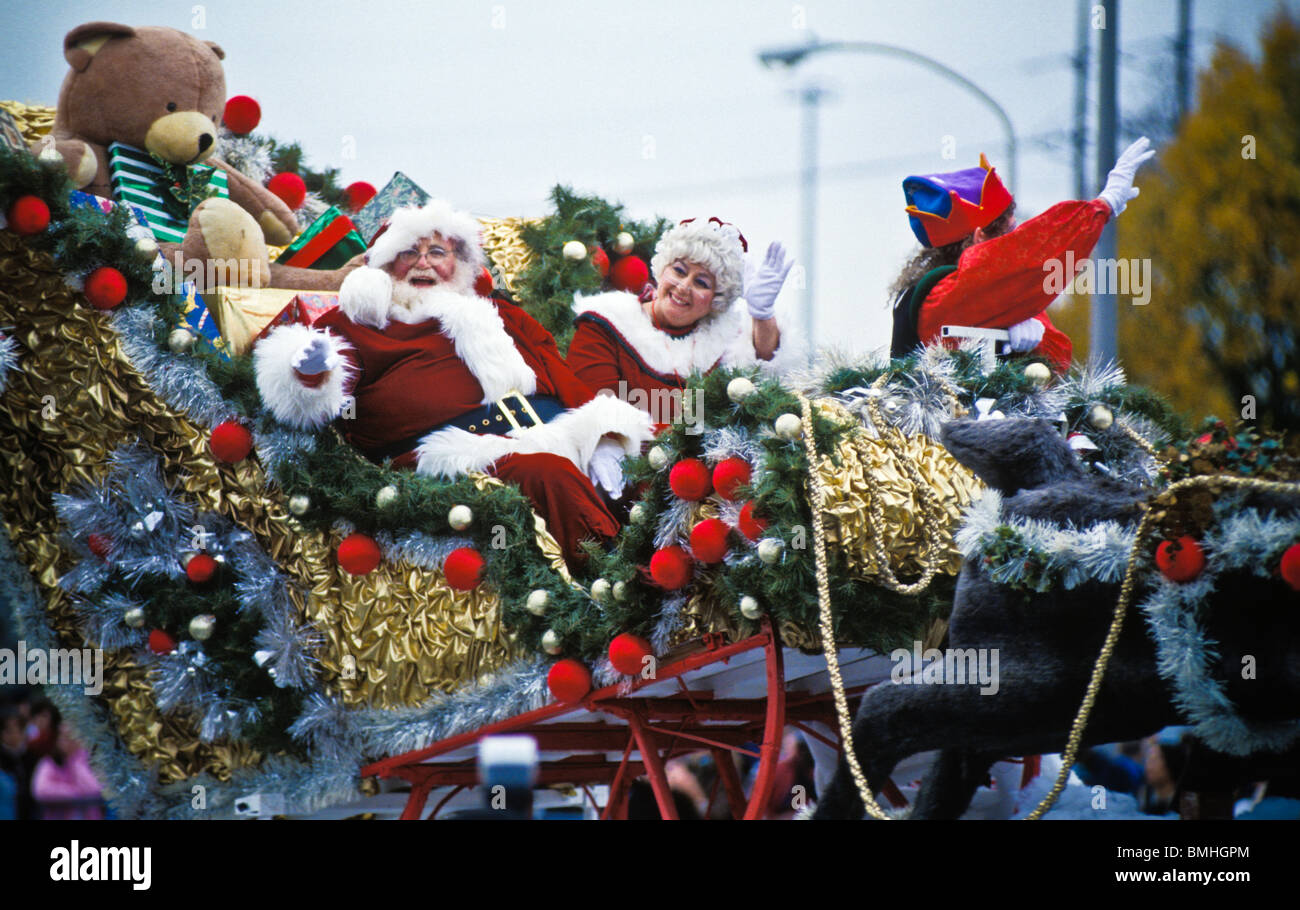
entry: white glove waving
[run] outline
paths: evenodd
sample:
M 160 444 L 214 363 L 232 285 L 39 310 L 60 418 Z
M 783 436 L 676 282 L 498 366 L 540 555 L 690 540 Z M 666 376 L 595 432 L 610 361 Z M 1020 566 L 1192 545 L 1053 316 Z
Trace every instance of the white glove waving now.
M 1150 148 L 1150 140 L 1146 137 L 1142 137 L 1130 145 L 1119 157 L 1115 165 L 1109 173 L 1107 182 L 1099 197 L 1108 203 L 1112 211 L 1112 217 L 1117 217 L 1131 200 L 1139 195 L 1140 190 L 1132 184 L 1141 165 L 1155 156 L 1155 150 Z
M 327 338 L 320 334 L 315 334 L 312 339 L 301 347 L 292 360 L 292 366 L 299 372 L 305 375 L 316 375 L 336 367 L 341 362 L 341 358 L 338 354 L 333 352 Z
M 765 320 L 774 318 L 776 299 L 790 270 L 794 263 L 793 257 L 787 258 L 786 252 L 780 242 L 774 242 L 769 245 L 764 259 L 760 266 L 751 273 L 746 273 L 743 292 L 751 317 L 755 320 Z
M 602 439 L 597 445 L 588 467 L 588 474 L 594 484 L 606 490 L 612 499 L 619 499 L 622 495 L 624 487 L 624 478 L 622 464 L 624 453 L 622 446 L 614 440 Z
M 1030 351 L 1037 347 L 1043 337 L 1045 330 L 1044 324 L 1038 319 L 1032 317 L 1009 327 L 1009 345 L 1013 352 L 1022 353 Z

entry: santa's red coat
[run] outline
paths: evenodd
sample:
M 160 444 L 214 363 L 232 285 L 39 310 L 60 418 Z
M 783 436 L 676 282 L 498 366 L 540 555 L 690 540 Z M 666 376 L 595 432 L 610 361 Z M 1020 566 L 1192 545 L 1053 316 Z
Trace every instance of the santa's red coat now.
M 1061 202 L 1004 235 L 970 246 L 961 254 L 956 271 L 938 282 L 928 295 L 918 314 L 918 334 L 924 345 L 938 341 L 943 324 L 1004 329 L 1030 318 L 1037 318 L 1045 325 L 1045 333 L 1035 352 L 1046 356 L 1058 370 L 1068 369 L 1072 355 L 1071 339 L 1053 325 L 1044 311 L 1057 295 L 1050 290 L 1044 265 L 1053 260 L 1065 261 L 1069 252 L 1080 265 L 1089 256 L 1111 214 L 1109 206 L 1100 199 L 1085 202 L 1073 201 Z

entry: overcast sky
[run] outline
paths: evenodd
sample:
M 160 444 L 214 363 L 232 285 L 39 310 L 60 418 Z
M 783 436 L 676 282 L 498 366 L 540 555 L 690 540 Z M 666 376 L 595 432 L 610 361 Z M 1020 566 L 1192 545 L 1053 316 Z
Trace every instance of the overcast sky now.
M 932 56 L 976 83 L 1007 110 L 1019 139 L 1017 209 L 1027 217 L 1074 193 L 1067 137 L 1072 123 L 1076 0 L 825 0 L 821 2 L 665 0 L 644 4 L 565 0 L 442 0 L 438 3 L 223 0 L 209 2 L 0 0 L 0 96 L 53 105 L 67 67 L 61 52 L 64 34 L 79 23 L 97 20 L 178 27 L 224 47 L 227 93 L 253 95 L 263 107 L 262 132 L 301 143 L 313 167 L 339 166 L 344 183 L 363 178 L 379 186 L 400 169 L 429 191 L 482 215 L 542 215 L 550 186 L 559 181 L 625 204 L 634 218 L 716 216 L 737 224 L 757 249 L 782 238 L 801 260 L 799 112 L 791 90 L 813 81 L 831 93 L 822 106 L 816 273 L 818 340 L 864 351 L 887 343 L 886 289 L 915 245 L 902 210 L 902 177 L 973 166 L 983 150 L 1004 176 L 1008 170 L 1002 128 L 993 113 L 966 91 L 911 62 L 860 54 L 823 54 L 793 72 L 761 67 L 757 52 L 809 39 L 876 41 Z M 1119 21 L 1121 105 L 1131 114 L 1171 87 L 1159 77 L 1176 27 L 1176 0 L 1122 0 Z M 1218 37 L 1255 52 L 1259 30 L 1278 4 L 1272 0 L 1193 0 L 1194 63 L 1204 67 Z M 944 159 L 945 136 L 957 157 Z

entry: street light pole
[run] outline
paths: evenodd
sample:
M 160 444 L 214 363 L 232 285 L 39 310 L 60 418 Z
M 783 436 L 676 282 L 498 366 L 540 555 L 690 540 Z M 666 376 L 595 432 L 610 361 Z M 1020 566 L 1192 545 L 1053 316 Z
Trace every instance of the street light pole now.
M 813 295 L 815 265 L 819 150 L 819 103 L 825 92 L 817 85 L 807 85 L 799 91 L 801 114 L 802 142 L 801 203 L 801 225 L 802 247 L 804 251 L 803 299 L 805 330 L 810 359 L 815 349 L 816 327 L 815 299 Z

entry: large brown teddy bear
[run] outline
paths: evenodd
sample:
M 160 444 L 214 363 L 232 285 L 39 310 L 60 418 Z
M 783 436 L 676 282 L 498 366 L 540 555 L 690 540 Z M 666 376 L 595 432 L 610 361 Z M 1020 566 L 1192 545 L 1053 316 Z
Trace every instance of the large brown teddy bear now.
M 159 244 L 168 260 L 175 263 L 178 251 L 187 265 L 196 261 L 241 260 L 251 263 L 252 276 L 241 283 L 310 290 L 335 290 L 361 257 L 336 270 L 315 270 L 270 264 L 266 244 L 286 245 L 300 230 L 292 211 L 269 190 L 212 155 L 226 96 L 221 47 L 172 28 L 129 26 L 101 21 L 77 26 L 65 36 L 64 55 L 71 67 L 60 91 L 53 131 L 33 147 L 37 154 L 52 146 L 63 158 L 74 184 L 95 195 L 112 198 L 107 149 L 113 141 L 140 148 L 174 164 L 206 163 L 226 171 L 230 200 L 207 199 L 193 212 L 183 244 Z M 218 273 L 216 283 L 234 283 L 229 276 Z

